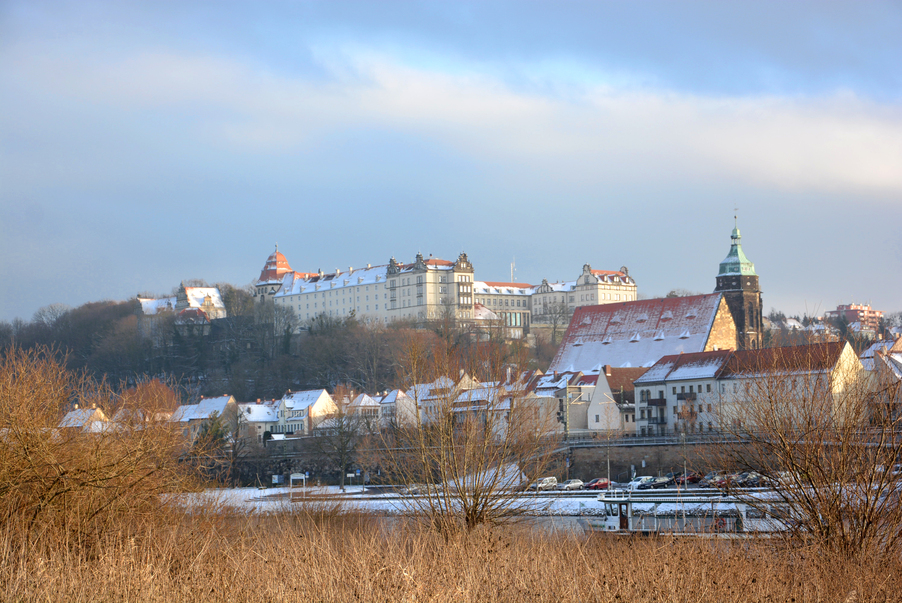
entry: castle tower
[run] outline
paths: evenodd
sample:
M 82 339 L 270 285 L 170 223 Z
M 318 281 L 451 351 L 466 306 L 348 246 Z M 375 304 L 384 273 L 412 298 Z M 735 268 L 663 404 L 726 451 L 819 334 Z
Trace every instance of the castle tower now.
M 753 263 L 748 260 L 741 247 L 741 236 L 737 224 L 732 231 L 730 252 L 720 264 L 715 291 L 722 293 L 735 321 L 737 329 L 737 343 L 739 349 L 759 349 L 763 343 L 763 327 L 761 294 L 758 278 Z
M 267 259 L 259 278 L 254 285 L 254 297 L 258 297 L 262 301 L 272 297 L 282 287 L 282 279 L 284 275 L 293 271 L 284 255 L 278 251 L 278 247 L 276 244 L 276 249 Z

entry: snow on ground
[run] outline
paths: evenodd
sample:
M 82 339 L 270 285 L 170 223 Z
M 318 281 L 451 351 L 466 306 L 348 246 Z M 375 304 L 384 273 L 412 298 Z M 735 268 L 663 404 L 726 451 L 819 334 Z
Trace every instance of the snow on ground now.
M 328 505 L 340 504 L 344 510 L 358 510 L 383 515 L 409 514 L 416 511 L 416 501 L 411 497 L 402 497 L 395 493 L 377 493 L 363 491 L 362 486 L 348 486 L 343 494 L 337 485 L 323 487 L 297 488 L 294 494 L 296 501 L 292 502 L 290 495 L 291 488 L 285 487 L 260 489 L 252 488 L 211 489 L 196 493 L 170 495 L 168 500 L 186 507 L 200 507 L 210 509 L 222 508 L 250 513 L 283 513 L 302 508 L 306 505 Z M 580 516 L 601 514 L 602 506 L 596 499 L 596 495 L 562 494 L 557 495 L 537 494 L 517 494 L 525 514 L 540 516 Z

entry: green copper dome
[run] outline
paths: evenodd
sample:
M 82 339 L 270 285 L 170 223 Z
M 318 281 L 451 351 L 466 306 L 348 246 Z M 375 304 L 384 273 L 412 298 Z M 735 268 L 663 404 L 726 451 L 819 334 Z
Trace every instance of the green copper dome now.
M 741 236 L 737 225 L 733 230 L 731 236 L 731 248 L 726 258 L 720 263 L 719 276 L 728 275 L 743 275 L 756 276 L 754 265 L 745 255 L 741 247 Z

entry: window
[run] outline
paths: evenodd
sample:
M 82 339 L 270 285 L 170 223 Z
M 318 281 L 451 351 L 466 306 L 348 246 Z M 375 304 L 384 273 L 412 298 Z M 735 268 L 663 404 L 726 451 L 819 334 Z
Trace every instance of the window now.
M 680 391 L 681 393 L 685 393 L 685 386 L 680 386 Z
M 712 412 L 712 406 L 713 405 L 709 404 L 707 406 L 707 412 L 710 413 Z
M 677 392 L 676 389 L 675 385 L 672 389 L 672 392 L 675 396 Z
M 706 390 L 709 394 L 711 391 L 711 384 L 709 383 L 710 384 L 706 384 Z
M 694 389 L 694 387 L 695 386 L 691 385 L 689 387 L 689 393 L 693 393 Z
M 664 390 L 659 390 L 658 393 L 658 399 L 662 399 L 665 397 L 664 392 Z

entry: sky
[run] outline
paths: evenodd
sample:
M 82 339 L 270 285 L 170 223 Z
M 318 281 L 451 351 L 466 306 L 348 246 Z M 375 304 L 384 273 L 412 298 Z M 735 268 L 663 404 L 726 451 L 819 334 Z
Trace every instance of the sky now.
M 887 312 L 902 310 L 902 4 L 874 2 L 261 2 L 57 2 L 0 0 L 0 320 L 29 319 L 41 306 L 130 299 L 142 291 L 166 294 L 187 278 L 244 285 L 255 281 L 275 244 L 299 272 L 413 260 L 416 252 L 452 260 L 466 251 L 480 281 L 515 280 L 532 284 L 575 279 L 586 262 L 598 269 L 628 268 L 643 296 L 658 297 L 675 288 L 710 293 L 737 214 L 744 250 L 760 276 L 765 311 L 818 314 L 841 303 L 867 303 Z

